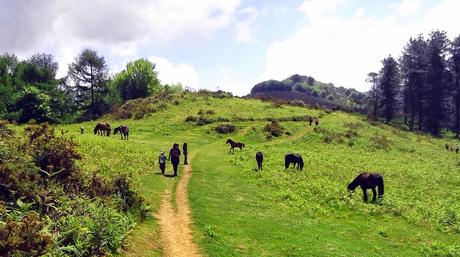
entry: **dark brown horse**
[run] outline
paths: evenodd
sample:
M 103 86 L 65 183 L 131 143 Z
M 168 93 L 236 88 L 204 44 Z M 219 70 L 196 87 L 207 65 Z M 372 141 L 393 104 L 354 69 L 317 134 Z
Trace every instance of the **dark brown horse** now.
M 285 155 L 285 169 L 287 169 L 290 165 L 292 162 L 294 165 L 294 169 L 296 166 L 297 163 L 297 167 L 301 172 L 303 169 L 304 164 L 302 156 L 300 154 L 296 154 L 290 153 Z
M 263 168 L 263 153 L 259 151 L 256 154 L 256 161 L 258 166 L 258 170 L 262 170 Z
M 118 133 L 119 131 L 121 136 L 122 141 L 123 139 L 128 140 L 129 136 L 129 127 L 127 126 L 122 126 L 124 125 L 117 127 L 114 129 L 114 133 L 113 133 L 114 135 Z
M 384 191 L 384 184 L 383 177 L 378 173 L 366 173 L 366 172 L 359 174 L 348 186 L 348 190 L 354 193 L 355 187 L 360 186 L 363 192 L 363 198 L 364 202 L 367 202 L 368 200 L 366 189 L 372 189 L 373 195 L 372 201 L 375 202 L 377 193 L 376 191 L 376 187 L 378 187 L 378 196 L 379 198 L 383 197 Z
M 111 130 L 111 128 L 109 124 L 107 123 L 99 123 L 95 126 L 94 130 L 94 134 L 96 135 L 106 136 L 110 136 Z
M 236 147 L 241 149 L 239 150 L 244 150 L 242 149 L 246 146 L 245 145 L 244 143 L 234 142 L 233 140 L 229 139 L 226 142 L 226 144 L 230 144 L 230 151 L 228 152 L 234 152 L 234 148 Z

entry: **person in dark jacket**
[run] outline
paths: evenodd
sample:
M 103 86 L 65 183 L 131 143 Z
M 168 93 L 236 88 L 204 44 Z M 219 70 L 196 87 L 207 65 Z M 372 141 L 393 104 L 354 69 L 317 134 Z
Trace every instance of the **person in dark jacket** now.
M 184 161 L 184 165 L 188 165 L 188 148 L 187 143 L 183 143 L 182 150 L 183 148 Z
M 313 120 L 312 116 L 309 116 L 309 126 L 311 126 L 313 121 Z
M 167 159 L 165 155 L 165 151 L 163 150 L 161 150 L 159 158 L 159 163 L 160 169 L 163 175 L 165 174 L 166 162 Z
M 180 160 L 180 155 L 181 153 L 179 148 L 179 144 L 175 143 L 174 144 L 172 149 L 170 149 L 168 160 L 170 160 L 173 166 L 174 174 L 174 176 L 177 176 L 177 171 Z

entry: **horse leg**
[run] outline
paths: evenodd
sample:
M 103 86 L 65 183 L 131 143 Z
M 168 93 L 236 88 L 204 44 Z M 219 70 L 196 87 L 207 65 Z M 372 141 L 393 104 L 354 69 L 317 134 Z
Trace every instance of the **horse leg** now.
M 363 192 L 363 201 L 367 203 L 368 199 L 367 193 L 365 188 L 361 187 L 361 188 Z
M 374 186 L 372 189 L 373 194 L 372 201 L 375 202 L 376 200 L 376 190 Z

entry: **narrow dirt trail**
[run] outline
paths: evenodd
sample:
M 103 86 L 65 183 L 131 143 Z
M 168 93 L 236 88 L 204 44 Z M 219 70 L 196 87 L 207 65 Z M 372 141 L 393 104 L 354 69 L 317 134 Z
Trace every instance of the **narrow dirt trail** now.
M 161 238 L 164 245 L 164 256 L 171 257 L 197 257 L 202 256 L 197 245 L 193 241 L 190 224 L 191 224 L 190 207 L 189 208 L 187 188 L 192 173 L 191 164 L 184 166 L 183 173 L 176 189 L 176 197 L 177 211 L 176 213 L 172 205 L 172 194 L 171 189 L 166 189 L 158 214 L 156 215 L 159 221 Z

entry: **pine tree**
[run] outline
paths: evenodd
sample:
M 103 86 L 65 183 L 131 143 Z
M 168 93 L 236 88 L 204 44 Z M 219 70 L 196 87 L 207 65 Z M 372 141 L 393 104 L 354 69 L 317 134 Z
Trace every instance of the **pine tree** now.
M 457 137 L 460 137 L 460 35 L 454 39 L 451 45 L 450 52 L 451 56 L 449 64 L 450 64 L 450 69 L 452 73 L 453 77 L 453 84 L 452 91 L 454 111 L 454 126 L 455 132 Z
M 398 108 L 398 97 L 400 89 L 400 78 L 398 64 L 393 57 L 389 56 L 382 61 L 383 66 L 379 74 L 379 91 L 381 92 L 381 96 L 379 106 L 381 109 L 386 122 L 389 123 L 394 117 Z

